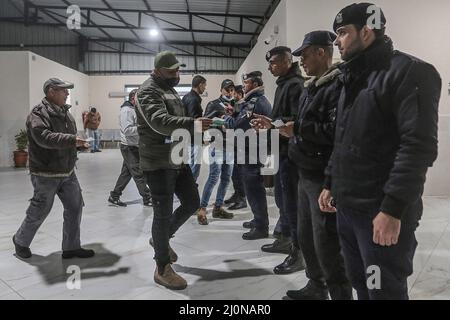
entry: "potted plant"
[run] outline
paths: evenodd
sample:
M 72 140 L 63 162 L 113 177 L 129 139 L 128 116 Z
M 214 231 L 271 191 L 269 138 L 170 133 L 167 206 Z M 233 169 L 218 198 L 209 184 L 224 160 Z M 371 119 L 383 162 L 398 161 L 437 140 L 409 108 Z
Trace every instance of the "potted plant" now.
M 15 139 L 17 148 L 17 150 L 13 152 L 14 154 L 14 159 L 15 167 L 26 167 L 27 162 L 28 158 L 28 153 L 25 149 L 27 148 L 28 143 L 28 139 L 26 130 L 21 129 L 19 133 L 15 135 Z

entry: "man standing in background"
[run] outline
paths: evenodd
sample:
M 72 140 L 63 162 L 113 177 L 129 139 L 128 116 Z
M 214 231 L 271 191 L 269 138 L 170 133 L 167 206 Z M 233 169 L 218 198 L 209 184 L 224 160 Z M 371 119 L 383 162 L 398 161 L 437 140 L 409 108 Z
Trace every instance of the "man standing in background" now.
M 91 153 L 98 152 L 102 152 L 99 150 L 100 136 L 99 138 L 98 128 L 100 124 L 101 120 L 101 116 L 99 112 L 97 111 L 95 107 L 91 107 L 90 111 L 86 116 L 84 120 L 84 127 L 87 129 L 89 138 L 91 138 L 92 142 L 92 146 Z
M 200 75 L 195 75 L 192 81 L 192 87 L 191 91 L 182 98 L 182 102 L 186 112 L 186 115 L 195 119 L 202 117 L 203 111 L 201 104 L 202 100 L 201 95 L 205 92 L 207 84 L 206 78 Z M 190 167 L 196 182 L 200 173 L 201 163 L 195 163 L 198 153 L 202 151 L 202 145 L 195 145 L 192 136 L 191 145 L 191 160 Z

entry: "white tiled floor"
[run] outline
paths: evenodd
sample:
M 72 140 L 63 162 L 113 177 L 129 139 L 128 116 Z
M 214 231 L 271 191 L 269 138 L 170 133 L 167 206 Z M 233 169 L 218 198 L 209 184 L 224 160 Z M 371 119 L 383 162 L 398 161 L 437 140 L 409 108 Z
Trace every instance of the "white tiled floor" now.
M 52 212 L 39 231 L 31 247 L 34 255 L 29 261 L 21 261 L 13 255 L 12 235 L 20 225 L 33 191 L 26 170 L 0 169 L 0 299 L 265 299 L 281 299 L 287 290 L 301 288 L 306 282 L 305 272 L 284 276 L 273 275 L 272 268 L 284 259 L 284 255 L 263 253 L 258 248 L 272 240 L 245 241 L 240 237 L 243 232 L 242 222 L 252 217 L 249 210 L 238 211 L 232 221 L 210 220 L 210 226 L 199 226 L 193 216 L 180 230 L 171 244 L 181 257 L 174 267 L 188 280 L 188 289 L 178 292 L 169 291 L 153 283 L 154 261 L 153 250 L 147 245 L 152 221 L 152 209 L 142 207 L 135 185 L 130 183 L 122 198 L 130 204 L 125 208 L 109 207 L 106 200 L 122 166 L 119 150 L 106 150 L 96 154 L 80 154 L 77 174 L 81 184 L 86 205 L 82 222 L 82 241 L 85 246 L 95 249 L 97 253 L 94 259 L 62 261 L 60 255 L 60 245 L 62 234 L 62 208 L 60 202 L 56 200 Z M 419 245 L 415 258 L 415 270 L 409 281 L 411 299 L 450 299 L 450 198 L 429 198 L 425 199 L 424 217 L 417 232 Z M 66 285 L 67 269 L 72 264 L 77 264 L 82 270 L 81 290 L 69 290 Z M 277 212 L 273 199 L 269 196 L 271 228 L 276 221 Z M 202 170 L 200 185 L 204 182 L 206 171 Z

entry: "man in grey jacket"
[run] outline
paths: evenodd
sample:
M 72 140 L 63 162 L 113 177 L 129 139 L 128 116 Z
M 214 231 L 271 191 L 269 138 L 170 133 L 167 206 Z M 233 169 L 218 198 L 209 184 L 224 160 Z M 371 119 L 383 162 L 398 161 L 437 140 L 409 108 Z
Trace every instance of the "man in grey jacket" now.
M 23 259 L 30 258 L 32 254 L 29 247 L 37 231 L 50 212 L 56 195 L 60 198 L 64 208 L 64 216 L 62 247 L 63 253 L 61 258 L 88 258 L 94 256 L 94 251 L 81 248 L 80 243 L 80 229 L 82 210 L 84 204 L 79 183 L 74 170 L 77 154 L 77 148 L 89 148 L 88 144 L 76 136 L 77 131 L 75 121 L 69 110 L 70 106 L 65 104 L 69 94 L 68 89 L 74 88 L 73 84 L 56 78 L 51 78 L 44 83 L 43 90 L 46 96 L 38 105 L 33 108 L 26 122 L 28 141 L 29 161 L 31 180 L 34 189 L 34 193 L 22 225 L 13 237 L 15 248 L 16 256 Z
M 139 192 L 143 199 L 144 206 L 151 206 L 151 198 L 150 191 L 146 184 L 144 177 L 139 164 L 139 137 L 137 129 L 137 119 L 134 105 L 137 88 L 129 93 L 129 100 L 122 105 L 119 118 L 120 126 L 120 133 L 121 139 L 120 148 L 123 158 L 123 163 L 121 173 L 117 181 L 114 189 L 110 194 L 108 202 L 117 206 L 127 207 L 126 203 L 121 201 L 120 197 L 131 179 L 133 177 Z

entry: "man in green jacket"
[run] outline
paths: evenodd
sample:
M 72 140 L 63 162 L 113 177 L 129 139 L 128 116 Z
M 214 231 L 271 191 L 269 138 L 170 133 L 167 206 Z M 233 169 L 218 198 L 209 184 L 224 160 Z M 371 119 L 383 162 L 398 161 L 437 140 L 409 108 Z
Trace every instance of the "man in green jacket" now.
M 154 69 L 149 79 L 142 84 L 137 93 L 137 113 L 139 140 L 140 165 L 152 194 L 154 214 L 150 243 L 154 248 L 155 252 L 156 268 L 154 275 L 154 282 L 173 290 L 181 290 L 186 288 L 187 282 L 171 268 L 171 264 L 177 260 L 177 255 L 169 245 L 169 240 L 175 233 L 199 207 L 199 196 L 196 184 L 188 164 L 178 164 L 171 160 L 172 149 L 176 146 L 171 137 L 172 133 L 177 129 L 186 129 L 191 136 L 194 132 L 194 121 L 198 121 L 197 128 L 204 132 L 213 121 L 204 117 L 196 119 L 186 116 L 182 102 L 174 87 L 180 82 L 179 68 L 186 66 L 179 62 L 172 52 L 164 51 L 155 56 Z M 173 197 L 175 193 L 182 204 L 173 212 Z

